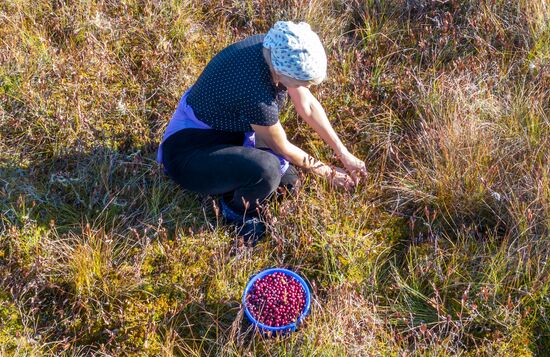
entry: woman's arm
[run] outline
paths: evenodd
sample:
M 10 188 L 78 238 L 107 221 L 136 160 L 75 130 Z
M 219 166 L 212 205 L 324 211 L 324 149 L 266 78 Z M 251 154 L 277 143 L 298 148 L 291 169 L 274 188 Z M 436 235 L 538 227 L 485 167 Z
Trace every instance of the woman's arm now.
M 332 127 L 322 106 L 306 87 L 289 87 L 288 92 L 295 107 L 298 113 L 303 120 L 318 133 L 322 140 L 330 146 L 348 171 L 356 178 L 356 174 L 366 174 L 366 170 L 364 162 L 360 160 L 350 153 L 341 141 Z
M 342 187 L 349 187 L 353 186 L 353 182 L 352 178 L 338 169 L 334 170 L 331 167 L 316 159 L 298 147 L 288 141 L 286 134 L 280 123 L 278 121 L 275 125 L 268 126 L 250 125 L 260 140 L 277 154 L 282 156 L 295 166 L 303 168 L 328 179 L 337 186 Z
M 348 152 L 347 148 L 343 144 L 332 127 L 322 106 L 306 87 L 297 87 L 295 88 L 289 87 L 288 92 L 297 112 L 304 121 L 317 132 L 320 136 L 333 150 L 338 156 Z

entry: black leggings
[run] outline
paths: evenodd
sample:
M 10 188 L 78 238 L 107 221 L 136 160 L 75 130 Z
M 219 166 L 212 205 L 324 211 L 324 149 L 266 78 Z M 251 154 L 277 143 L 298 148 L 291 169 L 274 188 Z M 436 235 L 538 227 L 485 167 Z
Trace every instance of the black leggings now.
M 240 132 L 229 132 L 206 129 L 183 129 L 171 135 L 163 144 L 163 163 L 169 176 L 183 188 L 194 192 L 206 194 L 229 194 L 228 205 L 235 211 L 241 214 L 245 212 L 245 201 L 249 204 L 247 212 L 255 212 L 256 202 L 261 203 L 275 191 L 280 184 L 289 188 L 297 184 L 298 178 L 296 169 L 291 165 L 282 178 L 280 172 L 280 164 L 278 158 L 273 154 L 260 149 L 243 147 L 244 133 Z

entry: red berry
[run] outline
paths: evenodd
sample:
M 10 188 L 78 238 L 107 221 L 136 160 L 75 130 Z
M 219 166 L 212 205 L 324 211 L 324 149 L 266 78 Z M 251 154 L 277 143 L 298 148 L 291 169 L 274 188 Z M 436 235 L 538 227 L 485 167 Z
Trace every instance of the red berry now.
M 269 326 L 279 327 L 287 325 L 295 321 L 299 317 L 305 306 L 305 291 L 299 282 L 292 277 L 281 272 L 277 272 L 270 275 L 262 277 L 255 282 L 250 291 L 246 299 L 246 303 L 249 310 L 253 317 L 260 322 Z

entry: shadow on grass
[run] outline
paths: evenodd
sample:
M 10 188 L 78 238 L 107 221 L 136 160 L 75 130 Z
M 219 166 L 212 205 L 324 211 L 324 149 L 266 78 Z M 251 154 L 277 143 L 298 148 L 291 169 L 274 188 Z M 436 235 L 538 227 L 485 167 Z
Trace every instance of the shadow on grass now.
M 200 199 L 197 195 L 182 190 L 164 174 L 161 167 L 155 162 L 156 148 L 143 148 L 130 153 L 123 153 L 104 147 L 99 147 L 88 153 L 74 153 L 29 164 L 26 168 L 9 162 L 3 164 L 0 169 L 0 204 L 3 214 L 2 224 L 6 227 L 12 225 L 22 226 L 30 219 L 36 221 L 38 225 L 47 226 L 53 221 L 60 233 L 85 225 L 89 221 L 108 230 L 122 225 L 131 226 L 139 223 L 152 225 L 161 220 L 169 225 L 176 222 L 180 224 L 199 225 L 204 224 L 205 220 Z
M 164 336 L 178 334 L 173 352 L 183 355 L 197 354 L 202 355 L 241 355 L 249 353 L 263 355 L 280 349 L 295 348 L 296 341 L 290 335 L 272 336 L 264 336 L 249 322 L 239 302 L 211 302 L 203 304 L 192 303 L 187 305 L 179 312 L 166 318 L 164 325 Z M 286 344 L 286 348 L 281 346 Z
M 108 316 L 115 297 L 105 296 L 105 301 L 84 301 L 77 293 L 71 282 L 63 277 L 73 267 L 58 271 L 58 255 L 47 256 L 52 248 L 44 249 L 48 244 L 73 246 L 72 240 L 66 240 L 68 233 L 78 237 L 79 248 L 87 249 L 90 237 L 85 231 L 88 223 L 100 239 L 114 239 L 117 245 L 119 241 L 125 253 L 117 253 L 130 264 L 142 253 L 129 250 L 136 241 L 145 238 L 149 240 L 160 239 L 162 234 L 166 235 L 164 239 L 172 239 L 177 229 L 188 227 L 198 231 L 209 222 L 207 202 L 197 195 L 184 191 L 168 178 L 156 162 L 156 148 L 144 148 L 129 152 L 120 152 L 104 147 L 98 147 L 87 153 L 74 153 L 42 160 L 25 165 L 7 161 L 0 162 L 0 279 L 0 289 L 6 292 L 17 305 L 29 333 L 37 335 L 32 338 L 55 346 L 59 343 L 82 346 L 89 345 L 91 349 L 108 343 L 112 336 L 105 332 L 110 323 L 91 316 L 90 308 L 96 306 L 106 310 L 101 316 Z M 100 257 L 117 268 L 121 263 L 119 257 Z M 94 260 L 81 263 L 90 265 L 93 279 L 104 279 L 96 276 Z M 116 285 L 121 276 L 116 275 L 112 284 Z M 129 297 L 123 294 L 121 302 Z M 59 255 L 76 253 L 68 251 Z M 112 252 L 118 252 L 117 246 Z

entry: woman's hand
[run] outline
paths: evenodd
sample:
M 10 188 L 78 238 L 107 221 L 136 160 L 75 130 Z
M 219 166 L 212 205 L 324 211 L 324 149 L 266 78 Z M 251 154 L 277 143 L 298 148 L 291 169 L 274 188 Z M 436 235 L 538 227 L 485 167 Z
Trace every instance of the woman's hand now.
M 329 180 L 333 185 L 337 187 L 346 189 L 350 189 L 356 186 L 356 182 L 351 176 L 346 173 L 346 171 L 340 168 L 334 168 L 334 169 L 331 176 Z
M 312 168 L 311 171 L 317 175 L 326 178 L 330 184 L 338 188 L 349 189 L 353 188 L 356 185 L 353 179 L 343 169 L 339 168 L 333 168 L 321 162 L 320 164 Z
M 351 153 L 347 151 L 341 155 L 340 154 L 340 159 L 345 168 L 351 176 L 355 184 L 359 184 L 358 183 L 361 177 L 365 177 L 367 175 L 366 166 L 364 162 L 356 157 Z

